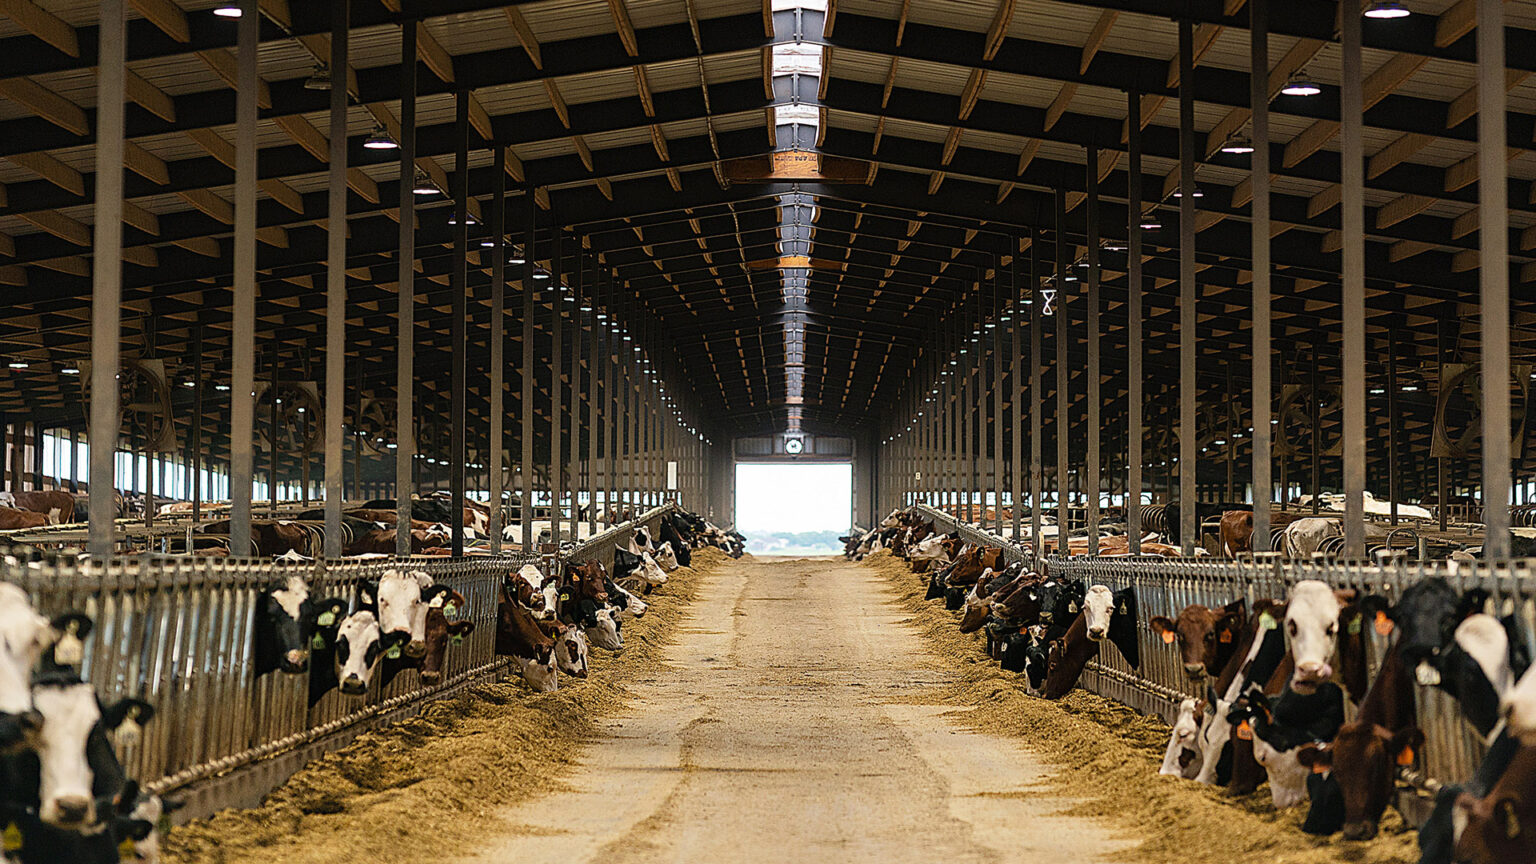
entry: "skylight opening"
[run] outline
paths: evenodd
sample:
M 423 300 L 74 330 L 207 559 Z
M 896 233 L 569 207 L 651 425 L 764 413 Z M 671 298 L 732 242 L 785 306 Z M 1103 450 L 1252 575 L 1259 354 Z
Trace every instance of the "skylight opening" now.
M 822 49 L 818 45 L 801 42 L 794 43 L 781 43 L 773 45 L 773 75 L 778 76 L 797 74 L 820 77 L 822 70 Z

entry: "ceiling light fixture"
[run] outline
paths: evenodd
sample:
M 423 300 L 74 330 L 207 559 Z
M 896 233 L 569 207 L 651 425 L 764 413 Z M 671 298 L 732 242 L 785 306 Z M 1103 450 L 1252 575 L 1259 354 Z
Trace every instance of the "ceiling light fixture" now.
M 418 172 L 413 183 L 413 194 L 422 196 L 443 194 L 435 182 L 422 173 Z
M 212 9 L 212 13 L 216 16 L 226 18 L 237 19 L 242 17 L 242 11 L 240 5 L 236 2 L 221 2 Z
M 1158 230 L 1163 227 L 1160 218 L 1152 214 L 1148 214 L 1141 219 L 1139 227 L 1144 230 Z
M 1193 187 L 1192 197 L 1197 199 L 1205 197 L 1204 196 L 1203 190 L 1197 185 Z M 1182 186 L 1174 190 L 1173 197 L 1176 198 L 1183 198 Z
M 399 148 L 399 144 L 382 125 L 378 125 L 365 140 L 362 146 L 366 149 L 377 150 L 391 150 Z
M 1241 155 L 1253 153 L 1255 149 L 1252 142 L 1247 136 L 1240 133 L 1236 133 L 1228 139 L 1226 143 L 1221 147 L 1221 152 L 1231 154 Z
M 25 369 L 29 368 L 29 363 L 25 361 L 12 361 L 8 363 L 8 367 L 12 369 Z
M 1366 8 L 1363 13 L 1364 17 L 1376 19 L 1395 19 L 1409 17 L 1411 13 L 1399 0 L 1374 0 Z
M 1291 75 L 1281 93 L 1285 95 L 1296 96 L 1315 96 L 1322 92 L 1321 88 L 1303 71 L 1299 71 Z
M 331 83 L 331 78 L 329 70 L 325 65 L 317 65 L 311 75 L 304 83 L 304 88 L 308 90 L 322 91 L 330 89 Z

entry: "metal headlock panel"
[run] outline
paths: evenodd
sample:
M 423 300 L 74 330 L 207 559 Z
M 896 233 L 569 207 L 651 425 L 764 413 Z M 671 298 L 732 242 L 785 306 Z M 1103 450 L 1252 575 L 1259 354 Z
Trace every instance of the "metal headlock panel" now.
M 20 585 L 44 615 L 80 610 L 95 623 L 86 640 L 81 673 L 105 702 L 133 695 L 155 705 L 157 716 L 136 742 L 119 742 L 118 753 L 129 775 L 140 779 L 147 791 L 186 798 L 177 821 L 205 816 L 225 807 L 253 806 L 311 759 L 339 748 L 363 732 L 414 716 L 430 703 L 502 675 L 510 662 L 493 654 L 499 579 L 528 563 L 542 563 L 539 555 L 515 554 L 488 558 L 450 559 L 419 558 L 289 565 L 257 560 L 169 558 L 115 558 L 106 564 L 0 556 L 0 579 Z M 407 670 L 384 687 L 377 671 L 365 697 L 347 697 L 333 690 L 308 707 L 308 675 L 254 675 L 253 640 L 255 605 L 261 591 L 291 576 L 304 576 L 314 599 L 340 597 L 355 607 L 358 584 L 400 568 L 424 571 L 468 600 L 458 619 L 474 621 L 476 630 L 448 650 L 440 683 L 424 686 L 415 670 Z M 654 527 L 677 506 L 669 503 L 606 531 L 553 558 L 611 563 L 614 548 L 627 544 L 636 526 Z
M 1192 691 L 1177 651 L 1163 643 L 1147 622 L 1156 615 L 1174 618 L 1189 603 L 1217 607 L 1242 598 L 1251 611 L 1256 600 L 1287 598 L 1290 587 L 1303 580 L 1319 580 L 1336 588 L 1378 594 L 1394 601 L 1406 587 L 1429 577 L 1441 577 L 1460 593 L 1476 588 L 1487 590 L 1501 613 L 1515 615 L 1528 650 L 1536 651 L 1536 562 L 1526 560 L 1512 563 L 1440 562 L 1377 564 L 1283 562 L 1270 558 L 1242 561 L 1215 561 L 1048 556 L 1044 564 L 1054 576 L 1084 580 L 1087 585 L 1101 584 L 1113 590 L 1136 589 L 1141 669 L 1133 670 L 1117 650 L 1105 643 L 1096 660 L 1089 662 L 1078 684 L 1081 688 L 1126 705 L 1142 713 L 1161 715 L 1170 725 L 1176 718 L 1180 701 L 1204 695 Z M 1416 822 L 1426 816 L 1431 794 L 1443 784 L 1463 782 L 1473 775 L 1488 747 L 1462 715 L 1459 704 L 1438 688 L 1416 687 L 1418 726 L 1426 736 L 1420 769 L 1401 774 L 1418 791 L 1403 795 L 1399 809 Z M 1031 560 L 1029 550 L 991 533 L 958 522 L 953 516 L 923 504 L 912 510 L 970 541 L 1003 548 L 1008 562 Z M 1373 681 L 1389 642 L 1367 624 L 1369 670 Z M 1346 711 L 1352 720 L 1354 706 L 1346 702 Z

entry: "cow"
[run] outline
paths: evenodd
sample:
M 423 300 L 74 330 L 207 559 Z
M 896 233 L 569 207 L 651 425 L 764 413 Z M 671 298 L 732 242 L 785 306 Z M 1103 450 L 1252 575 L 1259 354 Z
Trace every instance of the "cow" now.
M 15 508 L 44 515 L 47 524 L 73 523 L 77 497 L 72 493 L 60 490 L 17 491 L 12 497 Z
M 387 652 L 398 652 L 400 644 L 410 638 L 409 632 L 393 631 L 386 634 L 382 629 L 374 612 L 370 609 L 358 609 L 342 621 L 335 636 L 334 658 L 335 678 L 342 694 L 355 697 L 365 695 L 373 672 Z
M 611 596 L 607 587 L 612 581 L 616 583 L 617 575 L 611 580 L 599 561 L 590 561 L 580 565 L 567 564 L 564 573 L 558 596 L 558 617 L 563 623 L 591 628 L 598 625 L 597 616 L 598 611 L 609 604 Z
M 496 655 L 512 657 L 524 681 L 537 692 L 555 692 L 558 688 L 558 673 L 554 642 L 544 634 L 533 615 L 507 593 L 507 586 L 502 584 L 498 606 L 494 650 Z
M 612 607 L 605 606 L 595 611 L 595 623 L 586 626 L 586 634 L 589 642 L 597 647 L 616 652 L 623 649 L 622 622 Z
M 1281 547 L 1284 557 L 1289 560 L 1310 560 L 1328 538 L 1343 536 L 1342 521 L 1336 518 L 1308 517 L 1292 522 L 1285 526 L 1281 538 Z
M 381 683 L 386 686 L 400 673 L 409 669 L 417 669 L 422 684 L 430 686 L 441 682 L 448 647 L 452 644 L 460 644 L 475 628 L 474 622 L 466 620 L 449 620 L 468 610 L 467 600 L 459 592 L 449 589 L 433 597 L 429 603 L 426 621 L 426 653 L 417 659 L 406 656 L 402 652 L 386 650 L 382 668 Z
M 1536 670 L 1536 666 L 1533 666 L 1520 677 L 1517 683 L 1502 700 L 1501 710 L 1511 732 L 1518 737 L 1526 747 L 1536 746 Z
M 80 613 L 67 613 L 50 620 L 36 611 L 25 591 L 12 583 L 0 582 L 0 755 L 23 745 L 37 731 L 43 720 L 32 705 L 31 678 L 35 669 L 45 661 L 64 666 L 79 664 L 83 649 L 82 640 L 91 633 L 92 619 Z
M 367 598 L 362 605 L 375 607 L 379 629 L 387 636 L 398 634 L 404 637 L 404 653 L 411 657 L 421 657 L 426 653 L 425 628 L 427 611 L 432 598 L 447 590 L 445 586 L 435 585 L 431 576 L 423 571 L 406 571 L 390 569 L 378 581 L 363 584 L 362 595 Z
M 185 800 L 164 798 L 154 794 L 133 796 L 124 794 L 117 809 L 129 825 L 127 835 L 119 843 L 119 852 L 123 860 L 147 864 L 160 864 L 160 844 L 162 828 L 167 825 L 171 814 L 185 805 Z
M 1128 587 L 1116 592 L 1103 585 L 1093 585 L 1086 590 L 1080 609 L 1062 639 L 1052 644 L 1048 653 L 1042 696 L 1048 699 L 1060 699 L 1074 688 L 1088 660 L 1097 655 L 1101 642 L 1108 641 L 1116 646 L 1133 669 L 1139 668 L 1139 648 L 1137 642 L 1137 621 L 1135 589 Z
M 668 573 L 678 570 L 680 565 L 677 554 L 672 545 L 669 541 L 664 541 L 658 546 L 653 558 L 664 573 Z
M 1252 510 L 1228 510 L 1221 515 L 1219 533 L 1222 552 L 1229 557 L 1236 557 L 1243 553 L 1253 552 L 1252 539 L 1254 519 Z
M 1198 737 L 1204 712 L 1199 700 L 1188 698 L 1181 700 L 1170 739 L 1159 774 L 1177 776 L 1187 779 L 1193 779 L 1199 774 L 1201 766 L 1201 754 L 1198 744 Z
M 1502 774 L 1485 795 L 1479 796 L 1463 791 L 1455 798 L 1456 820 L 1461 826 L 1455 848 L 1455 859 L 1466 864 L 1505 864 L 1536 861 L 1536 748 L 1524 744 L 1515 752 Z
M 0 506 L 0 530 L 8 531 L 44 527 L 50 524 L 46 515 L 40 514 L 32 511 Z
M 1332 661 L 1338 649 L 1339 618 L 1344 605 L 1354 599 L 1354 591 L 1337 591 L 1319 580 L 1303 580 L 1292 587 L 1284 616 L 1286 641 L 1293 661 L 1293 671 L 1290 685 L 1297 693 L 1308 694 L 1333 675 Z
M 258 595 L 252 628 L 254 645 L 253 660 L 254 673 L 257 677 L 279 670 L 288 674 L 302 674 L 308 670 L 312 637 L 318 620 L 328 624 L 345 610 L 345 602 L 337 598 L 317 602 L 312 597 L 304 577 L 295 574 L 279 584 L 271 586 Z
M 1285 615 L 1285 606 L 1268 599 L 1255 601 L 1252 616 L 1244 628 L 1236 649 L 1216 680 L 1208 686 L 1199 738 L 1202 766 L 1195 780 L 1204 784 L 1216 784 L 1223 750 L 1231 743 L 1233 754 L 1227 765 L 1234 774 L 1228 791 L 1245 794 L 1257 786 L 1259 778 L 1258 764 L 1252 759 L 1250 743 L 1245 738 L 1233 743 L 1231 736 L 1233 726 L 1228 717 L 1229 710 L 1238 697 L 1256 682 L 1261 686 L 1279 673 L 1286 657 L 1285 642 L 1280 623 Z
M 1242 695 L 1229 713 L 1228 721 L 1241 718 L 1247 727 L 1239 727 L 1239 736 L 1251 735 L 1254 759 L 1265 769 L 1268 776 L 1273 805 L 1278 809 L 1286 809 L 1308 799 L 1307 779 L 1311 772 L 1312 760 L 1302 758 L 1304 749 L 1309 753 L 1320 743 L 1333 740 L 1344 720 L 1344 697 L 1342 687 L 1331 682 L 1324 682 L 1304 693 L 1287 686 L 1273 701 L 1257 694 Z
M 678 565 L 682 567 L 691 566 L 691 548 L 684 536 L 684 532 L 692 533 L 684 521 L 682 530 L 678 526 L 680 520 L 675 518 L 681 514 L 670 514 L 661 519 L 657 537 L 665 544 L 670 543 Z
M 526 564 L 510 577 L 510 591 L 515 599 L 538 618 L 545 620 L 553 620 L 557 614 L 558 588 L 556 581 L 547 579 L 537 565 Z
M 638 596 L 620 587 L 605 576 L 604 581 L 604 586 L 609 598 L 609 603 L 615 611 L 621 621 L 633 618 L 637 619 L 643 617 L 648 609 L 648 604 L 644 603 Z
M 557 621 L 539 621 L 539 626 L 544 635 L 554 642 L 554 655 L 559 672 L 584 680 L 588 675 L 589 649 L 585 630 L 580 627 L 566 625 Z
M 1214 678 L 1219 675 L 1236 651 L 1246 623 L 1246 604 L 1242 598 L 1218 608 L 1211 608 L 1197 604 L 1186 606 L 1179 614 L 1176 620 L 1154 615 L 1149 621 L 1150 628 L 1166 643 L 1172 644 L 1176 639 L 1182 656 L 1185 674 L 1192 680 L 1198 681 L 1208 676 Z

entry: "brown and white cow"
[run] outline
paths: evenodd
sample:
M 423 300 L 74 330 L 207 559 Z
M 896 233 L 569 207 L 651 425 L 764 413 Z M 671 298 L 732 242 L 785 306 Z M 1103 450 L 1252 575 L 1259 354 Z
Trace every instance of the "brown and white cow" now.
M 1536 861 L 1536 747 L 1520 746 L 1503 775 L 1481 799 L 1462 792 L 1456 802 L 1456 821 L 1463 823 L 1456 848 L 1456 860 L 1468 864 L 1502 864 Z
M 494 649 L 497 656 L 509 656 L 513 658 L 525 682 L 537 692 L 552 692 L 558 689 L 558 673 L 555 656 L 555 643 L 539 628 L 539 623 L 526 608 L 508 593 L 507 586 L 503 583 L 498 605 L 498 618 Z
M 1186 675 L 1195 680 L 1219 675 L 1237 649 L 1246 623 L 1246 604 L 1242 598 L 1224 606 L 1213 609 L 1199 604 L 1187 605 L 1174 620 L 1161 615 L 1152 617 L 1149 622 L 1151 629 L 1167 643 L 1178 642 Z

